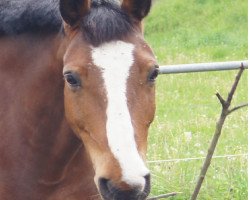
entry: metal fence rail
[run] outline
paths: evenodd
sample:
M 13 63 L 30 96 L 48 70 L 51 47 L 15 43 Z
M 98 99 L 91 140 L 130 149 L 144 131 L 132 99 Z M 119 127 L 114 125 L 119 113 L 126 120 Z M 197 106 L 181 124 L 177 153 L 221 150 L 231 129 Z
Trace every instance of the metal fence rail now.
M 204 63 L 186 64 L 172 65 L 160 66 L 160 74 L 165 74 L 182 73 L 201 72 L 212 71 L 231 70 L 239 69 L 242 65 L 245 69 L 248 69 L 248 61 L 246 60 L 242 61 L 236 61 L 222 62 Z

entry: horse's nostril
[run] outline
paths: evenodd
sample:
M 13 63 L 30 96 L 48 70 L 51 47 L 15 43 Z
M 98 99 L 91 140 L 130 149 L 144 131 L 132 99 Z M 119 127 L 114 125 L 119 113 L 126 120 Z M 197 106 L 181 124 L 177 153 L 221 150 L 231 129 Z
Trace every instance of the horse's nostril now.
M 144 176 L 145 180 L 145 185 L 143 191 L 149 194 L 151 186 L 151 181 L 150 174 L 146 174 L 148 175 Z
M 150 175 L 146 175 L 145 177 L 144 175 L 145 180 L 145 184 L 141 185 L 137 185 L 131 186 L 130 187 L 126 189 L 122 189 L 114 184 L 111 180 L 103 178 L 100 178 L 99 181 L 99 189 L 102 196 L 104 200 L 111 200 L 109 199 L 118 200 L 145 200 L 148 195 L 150 191 Z
M 107 192 L 112 192 L 116 189 L 115 188 L 113 184 L 112 181 L 108 180 L 110 179 L 100 178 L 99 181 L 99 185 L 100 189 L 105 190 Z
M 112 185 L 110 180 L 105 178 L 100 178 L 99 181 L 99 189 L 102 196 L 104 200 L 106 200 L 113 199 L 114 195 L 115 188 L 114 190 L 113 187 L 114 189 L 113 185 Z
M 108 188 L 108 184 L 109 180 L 104 178 L 100 178 L 99 181 L 99 186 L 100 190 L 106 191 L 110 191 L 110 187 L 109 189 L 110 185 Z
M 150 181 L 150 174 L 148 174 L 143 177 L 147 180 L 145 181 Z

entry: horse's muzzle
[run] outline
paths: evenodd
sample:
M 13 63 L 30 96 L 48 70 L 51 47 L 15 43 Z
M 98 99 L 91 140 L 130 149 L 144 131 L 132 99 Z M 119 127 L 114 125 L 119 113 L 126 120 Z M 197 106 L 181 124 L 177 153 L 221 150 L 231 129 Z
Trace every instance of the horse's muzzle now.
M 149 195 L 150 189 L 150 175 L 146 175 L 145 178 L 146 183 L 144 188 L 142 192 L 139 188 L 133 188 L 128 190 L 124 190 L 120 189 L 113 184 L 112 181 L 104 178 L 100 178 L 99 181 L 99 188 L 101 195 L 104 200 L 145 200 L 148 195 Z

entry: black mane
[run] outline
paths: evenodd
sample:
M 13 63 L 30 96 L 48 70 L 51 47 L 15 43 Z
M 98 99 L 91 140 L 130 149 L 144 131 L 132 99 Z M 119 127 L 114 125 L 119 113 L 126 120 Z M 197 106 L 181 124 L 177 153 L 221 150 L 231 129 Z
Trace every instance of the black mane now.
M 13 35 L 20 34 L 26 32 L 55 32 L 59 30 L 61 26 L 62 22 L 61 17 L 59 11 L 59 7 L 58 0 L 1 0 L 0 5 L 0 35 Z
M 27 32 L 36 33 L 51 33 L 58 32 L 62 26 L 62 19 L 59 10 L 59 0 L 2 0 L 0 3 L 0 35 L 15 35 Z M 132 29 L 132 25 L 130 17 L 120 7 L 118 3 L 116 3 L 112 0 L 92 0 L 91 10 L 84 18 L 81 23 L 81 28 L 83 32 L 85 39 L 95 46 L 108 41 L 116 39 L 120 39 Z

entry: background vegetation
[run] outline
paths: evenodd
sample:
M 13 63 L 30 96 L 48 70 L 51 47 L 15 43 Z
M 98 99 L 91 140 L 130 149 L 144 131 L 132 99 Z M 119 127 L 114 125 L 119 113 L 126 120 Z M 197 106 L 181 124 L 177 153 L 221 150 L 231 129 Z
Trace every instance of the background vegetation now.
M 153 8 L 145 23 L 145 35 L 146 39 L 152 47 L 158 59 L 160 64 L 170 64 L 240 60 L 247 60 L 247 0 L 155 0 Z M 148 160 L 159 160 L 198 157 L 205 156 L 215 128 L 215 124 L 221 109 L 215 94 L 218 91 L 225 97 L 230 89 L 237 71 L 216 72 L 172 75 L 161 75 L 157 81 L 157 108 L 155 120 L 151 127 L 149 139 Z M 212 163 L 198 198 L 206 200 L 234 199 L 243 200 L 247 199 L 247 156 L 213 159 Z M 172 192 L 182 192 L 182 194 L 171 199 L 189 199 L 194 188 L 203 160 L 192 160 L 190 161 L 182 161 L 148 164 L 152 172 L 152 191 L 151 196 Z M 226 122 L 215 155 L 240 154 L 247 154 L 247 109 L 245 108 L 230 115 Z M 247 101 L 247 69 L 243 76 L 232 104 L 237 105 Z

